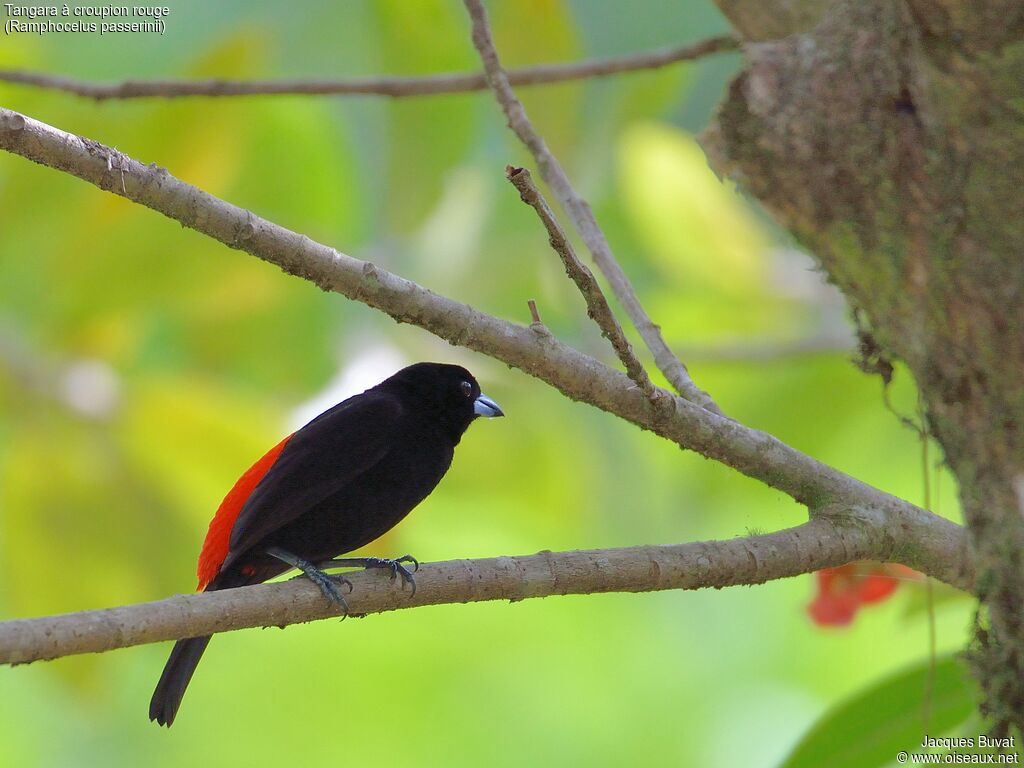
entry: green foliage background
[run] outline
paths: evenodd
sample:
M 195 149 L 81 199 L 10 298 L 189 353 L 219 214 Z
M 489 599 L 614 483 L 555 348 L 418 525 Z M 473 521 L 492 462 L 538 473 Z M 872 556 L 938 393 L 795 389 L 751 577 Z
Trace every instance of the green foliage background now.
M 797 524 L 804 511 L 776 492 L 554 392 L 535 380 L 312 286 L 65 175 L 0 154 L 0 620 L 156 599 L 194 588 L 194 559 L 213 510 L 239 473 L 295 424 L 301 406 L 329 394 L 353 365 L 382 378 L 404 362 L 430 358 L 471 367 L 509 418 L 473 426 L 441 488 L 372 552 L 431 560 L 730 537 Z M 169 647 L 151 646 L 0 670 L 0 759 L 3 765 L 66 766 L 357 764 L 380 760 L 412 765 L 628 765 L 775 766 L 828 707 L 926 656 L 927 634 L 919 587 L 908 587 L 840 632 L 815 628 L 803 612 L 814 586 L 808 576 L 758 587 L 709 592 L 555 598 L 514 604 L 453 606 L 216 637 L 170 733 L 146 721 L 147 703 Z M 767 219 L 710 172 L 695 139 L 740 59 L 722 55 L 696 64 L 593 82 L 523 90 L 529 114 L 591 202 L 649 310 L 727 412 L 883 489 L 921 501 L 920 447 L 882 405 L 880 382 L 855 371 L 845 350 L 768 359 L 725 360 L 707 350 L 760 347 L 812 337 L 846 323 L 842 305 Z M 0 103 L 161 166 L 224 199 L 499 316 L 527 323 L 526 299 L 536 298 L 545 321 L 561 339 L 611 361 L 534 217 L 504 180 L 505 163 L 529 164 L 487 93 L 411 99 L 285 97 L 96 103 L 0 84 Z M 165 35 L 21 35 L 0 38 L 0 68 L 28 68 L 88 78 L 350 76 L 476 69 L 464 12 L 456 0 L 273 3 L 173 1 Z M 710 3 L 497 1 L 491 4 L 498 46 L 510 66 L 618 54 L 699 39 L 728 29 Z M 937 608 L 939 650 L 963 647 L 972 605 L 952 598 Z M 892 397 L 902 411 L 913 411 L 913 390 L 902 376 Z M 941 512 L 956 517 L 954 488 L 941 478 Z

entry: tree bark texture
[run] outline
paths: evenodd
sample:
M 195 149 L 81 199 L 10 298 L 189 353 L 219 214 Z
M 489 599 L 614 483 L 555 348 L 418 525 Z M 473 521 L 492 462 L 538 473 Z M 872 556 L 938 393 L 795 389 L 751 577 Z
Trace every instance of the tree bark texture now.
M 844 292 L 862 329 L 863 346 L 880 371 L 891 372 L 885 360 L 902 359 L 917 378 L 929 425 L 956 477 L 976 559 L 979 594 L 984 605 L 973 656 L 996 732 L 1024 725 L 1024 514 L 1020 490 L 1024 485 L 1024 153 L 1024 4 L 1017 0 L 965 3 L 954 0 L 854 0 L 790 2 L 787 23 L 757 26 L 764 3 L 720 0 L 721 9 L 748 39 L 746 66 L 733 83 L 704 139 L 714 166 L 758 198 L 819 261 L 831 280 Z

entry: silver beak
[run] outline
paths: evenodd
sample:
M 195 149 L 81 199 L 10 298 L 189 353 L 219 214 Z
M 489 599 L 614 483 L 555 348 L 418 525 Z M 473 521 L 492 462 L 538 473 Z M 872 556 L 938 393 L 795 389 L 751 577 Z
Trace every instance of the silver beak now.
M 503 412 L 497 403 L 482 393 L 474 400 L 474 414 L 487 418 L 498 417 L 504 416 Z

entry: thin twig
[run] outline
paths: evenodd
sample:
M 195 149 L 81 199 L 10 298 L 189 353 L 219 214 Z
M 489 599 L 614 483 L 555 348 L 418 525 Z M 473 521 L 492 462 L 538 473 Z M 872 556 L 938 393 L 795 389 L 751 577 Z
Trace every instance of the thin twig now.
M 531 318 L 531 323 L 537 325 L 543 325 L 537 306 L 536 301 L 530 298 L 527 303 Z
M 345 596 L 352 616 L 430 605 L 497 600 L 515 601 L 555 595 L 692 589 L 761 583 L 843 564 L 854 558 L 887 557 L 893 543 L 860 525 L 843 526 L 820 518 L 784 531 L 738 539 L 669 545 L 554 553 L 422 564 L 416 575 L 417 588 L 414 596 L 380 572 L 349 572 L 354 590 Z M 260 626 L 282 626 L 337 616 L 337 606 L 325 600 L 319 589 L 303 577 L 291 581 L 175 597 L 155 602 L 41 618 L 0 622 L 0 663 L 16 664 Z
M 229 80 L 225 79 L 140 81 L 134 80 L 112 83 L 97 83 L 74 78 L 20 70 L 0 70 L 0 81 L 59 91 L 99 100 L 116 99 L 249 96 L 254 95 L 379 95 L 393 97 L 410 97 L 486 90 L 487 84 L 483 73 L 454 73 L 412 77 L 387 77 L 317 80 Z M 510 80 L 520 86 L 539 85 L 655 69 L 717 53 L 739 50 L 739 41 L 730 35 L 712 38 L 693 44 L 661 49 L 613 58 L 526 67 L 508 72 Z
M 711 397 L 693 382 L 685 366 L 672 352 L 662 337 L 660 331 L 644 310 L 629 279 L 617 261 L 587 202 L 577 194 L 566 174 L 530 121 L 522 104 L 513 92 L 508 75 L 501 66 L 493 41 L 486 12 L 480 0 L 463 0 L 473 24 L 472 39 L 483 63 L 488 82 L 506 116 L 509 126 L 534 157 L 541 175 L 573 222 L 598 267 L 604 275 L 654 357 L 657 366 L 680 395 L 717 415 L 723 413 Z
M 648 397 L 655 397 L 657 392 L 642 365 L 633 352 L 632 348 L 592 272 L 579 260 L 549 206 L 533 182 L 529 169 L 507 166 L 506 171 L 507 177 L 519 192 L 522 201 L 533 208 L 542 222 L 548 234 L 551 247 L 559 255 L 567 274 L 577 286 L 586 301 L 589 316 L 599 327 L 603 336 L 608 339 L 626 370 L 627 374 Z

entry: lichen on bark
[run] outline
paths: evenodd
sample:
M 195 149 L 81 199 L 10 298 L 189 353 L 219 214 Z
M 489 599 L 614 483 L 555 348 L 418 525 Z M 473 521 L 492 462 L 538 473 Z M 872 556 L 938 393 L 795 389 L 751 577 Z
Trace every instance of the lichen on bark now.
M 862 319 L 885 356 L 906 361 L 922 392 L 929 426 L 956 477 L 977 563 L 983 612 L 973 653 L 995 732 L 1024 726 L 1024 516 L 1014 485 L 1024 478 L 1024 105 L 1024 4 L 1005 1 L 965 5 L 947 0 L 838 0 L 825 11 L 817 25 L 787 37 L 746 45 L 747 65 L 733 83 L 703 141 L 717 170 L 738 180 L 816 257 Z M 722 4 L 731 18 L 742 18 L 743 0 Z

